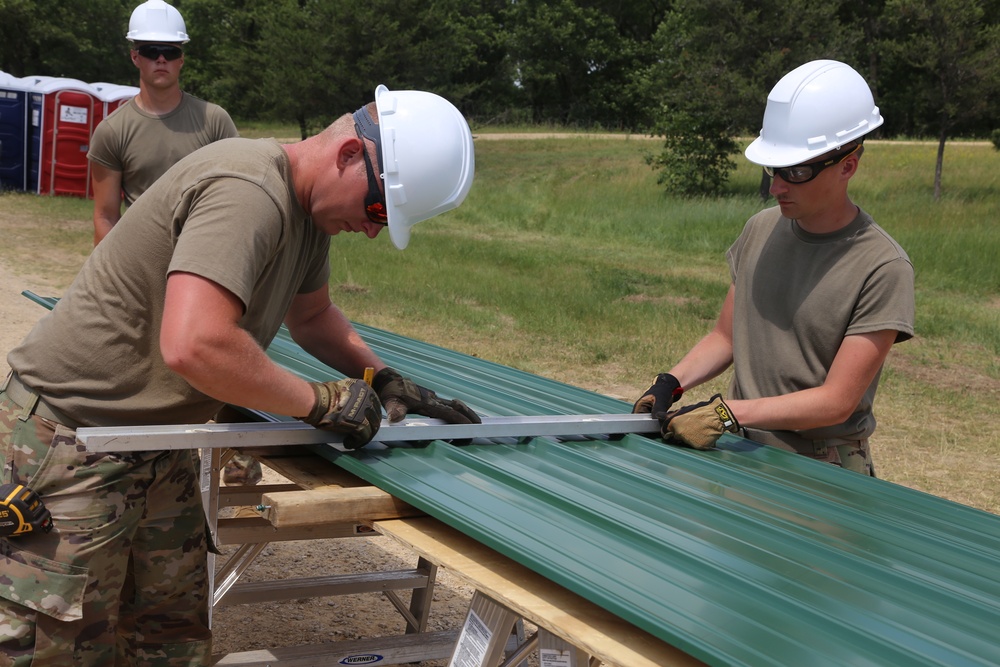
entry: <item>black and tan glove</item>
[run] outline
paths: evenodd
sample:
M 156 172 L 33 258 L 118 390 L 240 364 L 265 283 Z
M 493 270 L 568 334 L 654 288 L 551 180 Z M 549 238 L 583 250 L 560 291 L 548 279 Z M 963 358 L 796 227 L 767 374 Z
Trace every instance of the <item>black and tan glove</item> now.
M 656 419 L 662 419 L 672 405 L 683 396 L 684 391 L 676 377 L 668 373 L 662 373 L 657 375 L 653 383 L 640 399 L 635 402 L 632 410 L 632 414 L 651 413 Z
M 666 414 L 662 421 L 661 432 L 664 440 L 671 443 L 685 445 L 700 450 L 712 449 L 724 432 L 738 433 L 740 427 L 735 417 L 720 395 L 717 394 L 707 401 L 685 406 L 675 411 Z
M 375 375 L 372 384 L 386 410 L 389 422 L 398 422 L 410 413 L 441 419 L 449 423 L 462 424 L 481 423 L 481 418 L 460 400 L 441 400 L 435 392 L 419 385 L 390 368 L 385 367 Z
M 370 442 L 378 430 L 381 423 L 382 406 L 376 393 L 363 380 L 349 378 L 338 381 L 310 382 L 317 400 L 312 411 L 303 421 L 321 429 L 344 434 L 344 446 L 350 449 L 358 449 Z

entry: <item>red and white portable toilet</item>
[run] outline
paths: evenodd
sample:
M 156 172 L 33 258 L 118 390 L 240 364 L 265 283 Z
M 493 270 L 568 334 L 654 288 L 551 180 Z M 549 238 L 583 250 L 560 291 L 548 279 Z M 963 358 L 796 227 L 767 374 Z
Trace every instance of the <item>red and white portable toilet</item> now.
M 0 189 L 10 189 L 22 191 L 28 189 L 28 176 L 30 160 L 30 109 L 29 90 L 31 86 L 20 79 L 5 72 L 0 72 Z
M 87 154 L 92 133 L 103 114 L 103 102 L 97 97 L 97 92 L 90 84 L 74 79 L 54 77 L 50 78 L 38 77 L 39 81 L 31 90 L 32 106 L 32 144 L 33 157 L 37 154 L 37 180 L 33 184 L 38 194 L 91 197 L 89 165 Z
M 90 85 L 97 91 L 97 96 L 103 103 L 103 112 L 100 116 L 99 120 L 103 120 L 120 106 L 140 93 L 140 88 L 133 86 L 101 82 L 97 82 Z

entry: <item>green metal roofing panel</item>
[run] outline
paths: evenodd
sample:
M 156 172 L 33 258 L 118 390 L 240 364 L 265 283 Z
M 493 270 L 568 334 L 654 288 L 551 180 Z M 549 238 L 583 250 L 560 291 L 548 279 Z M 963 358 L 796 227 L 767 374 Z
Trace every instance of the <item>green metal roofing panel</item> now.
M 371 446 L 348 454 L 327 446 L 316 450 L 361 477 L 711 665 L 1000 666 L 1000 517 L 727 434 L 716 450 L 702 452 L 665 445 L 658 440 L 632 435 L 619 440 L 559 441 L 547 438 L 474 443 L 464 448 L 438 441 L 425 446 Z M 628 412 L 629 404 L 584 390 L 358 324 L 360 334 L 386 362 L 446 397 L 460 397 L 485 416 Z M 274 360 L 303 377 L 318 380 L 338 375 L 300 351 L 283 330 L 268 351 Z
M 1000 517 L 728 435 L 717 450 L 705 452 L 673 447 L 645 437 L 629 436 L 619 441 L 560 442 L 548 438 L 460 447 L 437 441 L 426 447 L 373 447 L 344 455 L 331 447 L 318 450 L 339 465 L 707 663 L 717 665 L 1000 665 Z M 485 415 L 614 413 L 631 409 L 625 402 L 358 324 L 361 335 L 390 364 L 442 394 L 461 398 Z M 329 373 L 286 348 L 301 374 L 317 378 Z
M 674 448 L 638 435 L 616 441 L 558 443 L 541 437 L 526 444 L 455 447 L 438 441 L 423 449 L 372 449 L 347 454 L 323 453 L 343 467 L 707 663 L 721 665 L 1000 665 L 1000 578 L 997 571 L 1000 523 L 991 515 L 728 436 L 723 450 L 704 453 Z

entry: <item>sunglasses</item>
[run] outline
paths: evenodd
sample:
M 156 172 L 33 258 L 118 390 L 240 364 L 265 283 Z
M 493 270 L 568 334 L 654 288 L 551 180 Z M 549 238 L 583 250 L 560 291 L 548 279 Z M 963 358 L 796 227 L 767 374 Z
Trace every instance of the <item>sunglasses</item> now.
M 153 61 L 158 60 L 161 55 L 166 61 L 173 61 L 183 57 L 183 51 L 180 47 L 173 45 L 151 44 L 144 44 L 137 47 L 136 50 L 140 56 Z
M 370 139 L 375 143 L 377 155 L 381 167 L 381 138 L 377 126 L 368 114 L 367 109 L 363 107 L 354 113 L 355 128 L 363 147 L 363 154 L 368 182 L 368 192 L 365 198 L 365 209 L 369 221 L 381 225 L 388 225 L 386 200 L 379 188 L 379 183 L 366 147 L 365 138 Z
M 789 184 L 803 184 L 816 178 L 821 171 L 831 166 L 838 164 L 861 149 L 862 145 L 858 144 L 855 148 L 845 154 L 828 159 L 824 161 L 820 161 L 779 168 L 763 167 L 769 177 L 779 176 Z

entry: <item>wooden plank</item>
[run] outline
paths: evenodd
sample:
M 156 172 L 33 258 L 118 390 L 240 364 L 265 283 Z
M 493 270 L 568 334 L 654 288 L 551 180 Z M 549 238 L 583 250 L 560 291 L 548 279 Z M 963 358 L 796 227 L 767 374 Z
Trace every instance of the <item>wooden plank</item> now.
M 266 508 L 262 516 L 276 527 L 307 526 L 419 516 L 425 513 L 373 486 L 342 488 L 328 486 L 311 490 L 285 491 L 262 494 L 262 505 Z
M 242 507 L 249 506 L 253 507 L 261 504 L 263 494 L 301 490 L 297 484 L 259 484 L 250 486 L 220 486 L 219 491 L 219 507 Z
M 623 667 L 690 667 L 705 664 L 529 569 L 430 517 L 380 521 L 374 523 L 376 530 L 395 539 L 439 566 L 448 568 L 464 582 L 524 617 L 528 621 L 546 629 L 608 664 Z
M 255 449 L 251 452 L 262 463 L 287 479 L 308 490 L 323 487 L 353 487 L 370 485 L 369 483 L 308 450 L 300 447 L 276 447 L 263 450 Z M 251 453 L 249 449 L 244 453 Z

